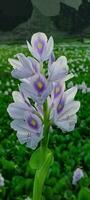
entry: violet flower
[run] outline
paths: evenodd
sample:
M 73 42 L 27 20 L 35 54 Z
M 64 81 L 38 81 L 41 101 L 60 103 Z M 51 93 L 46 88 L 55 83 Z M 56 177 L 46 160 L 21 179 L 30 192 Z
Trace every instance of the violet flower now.
M 17 136 L 21 144 L 25 144 L 29 147 L 33 149 L 37 147 L 39 142 L 45 137 L 45 131 L 46 130 L 42 131 L 49 122 L 49 126 L 53 123 L 64 132 L 73 130 L 77 121 L 77 117 L 76 114 L 80 107 L 80 102 L 74 100 L 77 91 L 77 87 L 73 87 L 65 92 L 65 81 L 72 78 L 73 74 L 69 74 L 69 69 L 66 57 L 62 56 L 55 60 L 53 49 L 53 40 L 51 36 L 48 42 L 46 35 L 43 33 L 37 33 L 32 36 L 31 41 L 31 45 L 27 43 L 30 51 L 34 58 L 30 57 L 27 57 L 23 54 L 17 54 L 18 59 L 9 59 L 9 61 L 13 67 L 12 76 L 18 79 L 20 79 L 21 83 L 19 87 L 20 92 L 13 92 L 13 96 L 14 102 L 9 105 L 7 110 L 9 114 L 12 118 L 11 127 L 17 132 Z M 48 73 L 47 77 L 41 73 L 43 65 L 41 66 L 42 61 L 43 62 L 47 60 L 48 62 Z M 30 102 L 31 98 L 33 101 L 33 107 Z M 45 122 L 45 117 L 48 122 Z
M 36 149 L 40 142 L 40 147 L 34 152 L 30 160 L 30 164 L 33 169 L 36 169 L 36 174 L 34 183 L 33 194 L 33 200 L 42 200 L 42 190 L 46 176 L 50 167 L 53 162 L 53 156 L 52 152 L 48 148 L 48 142 L 50 129 L 52 128 L 52 124 L 54 124 L 64 132 L 68 132 L 74 130 L 77 121 L 77 117 L 76 113 L 77 113 L 80 107 L 80 102 L 73 100 L 77 92 L 77 87 L 73 87 L 66 91 L 65 84 L 66 81 L 73 77 L 73 75 L 69 73 L 69 68 L 67 62 L 66 56 L 61 56 L 56 61 L 53 51 L 53 38 L 51 37 L 47 41 L 47 37 L 44 33 L 40 33 L 40 32 L 33 35 L 31 39 L 31 45 L 27 42 L 28 47 L 30 51 L 34 58 L 24 56 L 23 54 L 17 54 L 18 59 L 9 59 L 9 61 L 13 67 L 12 76 L 20 80 L 21 82 L 19 88 L 19 92 L 14 91 L 12 95 L 13 97 L 14 103 L 12 103 L 8 106 L 7 110 L 9 114 L 13 120 L 11 123 L 11 128 L 17 132 L 17 137 L 21 144 L 26 144 L 26 146 L 32 149 Z M 45 77 L 43 65 L 45 60 L 48 67 L 48 73 Z M 74 174 L 73 181 L 74 185 L 78 179 L 76 174 Z M 80 173 L 80 178 L 82 175 Z
M 75 101 L 74 98 L 76 94 L 77 90 L 77 87 L 73 87 L 70 89 L 64 92 L 64 86 L 62 86 L 62 91 L 60 88 L 61 93 L 59 92 L 58 94 L 59 88 L 59 84 L 57 89 L 55 87 L 54 92 L 53 96 L 54 96 L 52 103 L 51 116 L 51 118 L 54 124 L 64 132 L 69 132 L 73 130 L 74 130 L 76 122 L 77 122 L 77 118 L 76 114 L 78 111 L 80 107 L 80 103 L 79 101 Z M 56 92 L 57 91 L 57 94 Z
M 14 78 L 20 79 L 29 78 L 31 77 L 40 71 L 40 65 L 38 61 L 33 58 L 29 58 L 31 57 L 27 58 L 24 54 L 19 53 L 21 54 L 18 54 L 16 55 L 18 59 L 19 60 L 15 59 L 8 59 L 10 64 L 12 65 L 14 69 L 13 69 L 12 73 L 11 73 Z
M 38 74 L 36 75 L 31 78 L 27 80 L 25 80 L 21 83 L 21 87 L 20 87 L 22 92 L 24 93 L 26 97 L 30 97 L 36 102 L 39 104 L 43 104 L 50 93 L 51 93 L 52 89 L 52 84 L 47 81 L 45 77 L 41 74 Z
M 74 171 L 72 183 L 74 185 L 78 184 L 76 183 L 79 182 L 81 179 L 82 178 L 84 177 L 84 174 L 82 169 L 78 168 Z
M 28 102 L 23 96 L 20 92 L 14 92 L 13 94 L 14 100 L 15 102 L 9 105 L 7 110 L 9 114 L 13 119 L 13 121 L 11 123 L 11 128 L 13 128 L 16 132 L 17 130 L 17 136 L 21 144 L 27 143 L 26 144 L 27 146 L 33 149 L 35 149 L 37 146 L 40 140 L 42 139 L 43 135 L 43 127 L 41 119 L 39 118 L 37 114 L 37 110 L 29 103 Z
M 36 33 L 32 36 L 31 41 L 31 46 L 30 43 L 27 41 L 28 48 L 31 53 L 35 59 L 36 58 L 39 62 L 42 62 L 49 59 L 49 55 L 50 56 L 53 49 L 54 42 L 52 37 L 49 38 L 49 40 L 47 40 L 47 35 L 46 37 L 45 33 L 44 33 L 38 32 L 40 33 Z

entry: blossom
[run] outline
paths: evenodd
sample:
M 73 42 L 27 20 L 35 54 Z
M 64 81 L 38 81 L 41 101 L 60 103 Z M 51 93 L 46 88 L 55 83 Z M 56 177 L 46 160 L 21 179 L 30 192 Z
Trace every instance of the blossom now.
M 21 87 L 20 87 L 22 91 L 25 95 L 25 96 L 30 97 L 36 102 L 39 104 L 43 104 L 50 93 L 51 93 L 52 89 L 52 84 L 47 81 L 45 77 L 41 74 L 38 74 L 29 79 L 24 81 L 21 83 Z
M 40 140 L 42 139 L 43 135 L 43 127 L 41 119 L 37 116 L 35 108 L 31 106 L 31 105 L 27 103 L 27 100 L 25 103 L 25 100 L 20 92 L 19 91 L 16 96 L 16 92 L 15 91 L 14 94 L 13 94 L 15 102 L 10 104 L 7 109 L 7 110 L 9 114 L 13 119 L 13 121 L 11 123 L 11 128 L 13 128 L 16 132 L 17 130 L 17 136 L 21 144 L 25 144 L 24 143 L 29 147 L 33 149 L 35 149 L 37 146 Z M 16 97 L 17 95 L 19 97 Z
M 34 57 L 39 61 L 42 62 L 49 59 L 49 57 L 51 54 L 53 50 L 53 48 L 54 42 L 52 37 L 49 38 L 49 40 L 47 40 L 47 36 L 43 33 L 39 32 L 34 34 L 33 35 L 31 39 L 31 46 L 30 43 L 27 41 L 28 48 L 31 53 L 33 56 Z
M 44 120 L 50 120 L 50 123 L 47 122 L 48 128 L 49 129 L 52 123 L 53 123 L 64 132 L 73 130 L 77 121 L 77 117 L 76 113 L 78 112 L 80 106 L 80 102 L 73 100 L 77 92 L 77 86 L 73 87 L 68 90 L 65 90 L 65 82 L 69 79 L 73 77 L 73 74 L 69 74 L 69 69 L 67 59 L 65 56 L 60 56 L 56 61 L 53 49 L 53 38 L 51 37 L 47 41 L 47 36 L 43 33 L 38 32 L 34 34 L 31 39 L 31 45 L 27 42 L 28 47 L 33 57 L 27 57 L 23 54 L 20 53 L 15 56 L 19 59 L 9 59 L 9 61 L 13 67 L 12 76 L 20 80 L 21 82 L 19 86 L 19 92 L 14 91 L 12 94 L 14 102 L 9 105 L 7 110 L 9 114 L 13 120 L 10 127 L 17 131 L 17 136 L 21 144 L 25 144 L 32 149 L 35 149 L 38 145 L 38 143 L 42 140 L 45 135 L 45 131 L 46 121 Z M 48 74 L 44 75 L 43 61 L 47 61 L 48 69 Z M 32 101 L 33 104 L 31 104 L 31 99 Z
M 64 132 L 68 132 L 74 130 L 75 125 L 77 121 L 76 111 L 77 113 L 80 107 L 80 102 L 78 101 L 74 101 L 74 97 L 75 97 L 77 91 L 77 87 L 76 86 L 62 93 L 63 89 L 61 91 L 61 95 L 59 94 L 58 102 L 55 97 L 52 104 L 51 117 L 51 118 L 55 125 L 59 128 Z M 55 90 L 54 92 L 54 97 L 55 95 Z
M 49 81 L 53 81 L 52 82 L 60 80 L 65 80 L 65 81 L 73 77 L 73 75 L 72 74 L 68 74 L 69 68 L 68 67 L 67 60 L 65 56 L 63 56 L 59 57 L 56 61 L 52 62 L 52 61 L 49 60 L 48 71 L 49 77 Z M 51 66 L 50 63 L 50 61 L 51 62 Z
M 29 57 L 27 57 L 23 54 L 19 53 L 21 54 L 18 54 L 16 55 L 18 59 L 19 60 L 15 59 L 8 58 L 10 59 L 8 59 L 10 63 L 13 67 L 14 68 L 11 74 L 12 74 L 13 77 L 19 79 L 29 78 L 34 75 L 40 71 L 40 65 L 38 61 L 33 58 Z
M 3 187 L 4 185 L 4 179 L 1 173 L 0 176 L 0 187 Z
M 78 168 L 74 171 L 72 183 L 74 185 L 78 184 L 76 183 L 79 182 L 81 179 L 82 178 L 84 177 L 84 174 L 82 169 Z
M 57 82 L 54 82 L 53 85 L 53 89 L 51 94 L 51 98 L 53 105 L 57 100 L 58 102 L 58 100 L 60 97 L 60 95 L 61 97 L 65 89 L 65 82 L 63 81 L 58 82 L 60 81 Z

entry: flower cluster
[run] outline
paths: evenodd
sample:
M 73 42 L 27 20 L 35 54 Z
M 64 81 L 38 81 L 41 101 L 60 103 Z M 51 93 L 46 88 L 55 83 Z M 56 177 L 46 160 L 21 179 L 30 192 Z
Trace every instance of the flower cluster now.
M 14 91 L 12 95 L 13 95 L 14 103 L 11 103 L 8 107 L 8 112 L 13 119 L 11 126 L 13 129 L 17 131 L 17 136 L 21 144 L 26 144 L 29 148 L 35 149 L 44 136 L 43 131 L 44 127 L 44 123 L 45 103 L 47 106 L 48 119 L 50 122 L 50 127 L 53 123 L 64 132 L 68 132 L 73 130 L 77 121 L 76 113 L 79 109 L 80 105 L 80 101 L 75 101 L 74 98 L 77 92 L 77 86 L 73 87 L 66 91 L 65 90 L 65 81 L 66 81 L 73 77 L 73 75 L 69 73 L 69 69 L 66 57 L 62 56 L 55 60 L 54 51 L 53 53 L 54 43 L 53 39 L 51 36 L 48 41 L 46 34 L 42 33 L 37 33 L 32 36 L 31 40 L 31 44 L 27 41 L 28 48 L 33 57 L 26 57 L 24 54 L 20 53 L 16 55 L 17 59 L 9 59 L 10 64 L 13 66 L 12 76 L 20 80 L 21 82 L 19 87 L 19 91 Z M 45 76 L 43 68 L 44 63 L 48 65 L 48 74 L 49 75 Z

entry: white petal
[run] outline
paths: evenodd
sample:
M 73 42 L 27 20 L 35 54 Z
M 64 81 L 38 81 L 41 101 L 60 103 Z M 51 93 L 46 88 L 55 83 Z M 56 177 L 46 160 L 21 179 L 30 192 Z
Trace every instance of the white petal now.
M 17 132 L 17 136 L 20 143 L 22 144 L 26 143 L 30 140 L 31 136 L 30 132 L 26 131 L 21 131 L 23 132 L 18 131 L 20 132 Z
M 32 98 L 34 101 L 39 102 L 40 99 L 33 87 L 33 86 L 28 83 L 21 83 L 21 90 L 24 94 L 26 98 L 29 97 L 27 98 Z
M 72 101 L 74 98 L 77 92 L 77 86 L 75 86 L 71 88 L 66 91 L 65 90 L 64 96 L 65 94 L 65 104 L 66 104 Z
M 63 58 L 59 59 L 59 62 L 58 60 L 54 62 L 53 63 L 49 69 L 50 71 L 49 72 L 50 76 L 49 79 L 50 81 L 54 81 L 65 78 L 68 73 L 68 68 L 66 64 L 65 66 L 65 60 L 63 63 L 62 59 Z
M 73 101 L 64 106 L 64 108 L 58 117 L 58 119 L 62 120 L 68 118 L 73 115 L 77 112 L 78 112 L 78 111 L 80 107 L 80 102 L 78 101 Z
M 44 60 L 48 59 L 52 52 L 54 47 L 54 41 L 52 36 L 51 36 L 48 41 L 46 51 L 44 56 L 44 54 L 42 55 L 43 59 Z
M 27 59 L 29 58 L 24 55 L 25 54 L 20 53 L 15 56 L 17 56 L 19 60 L 25 68 L 26 67 L 28 68 L 26 69 L 31 69 L 31 73 L 33 71 L 32 64 L 30 60 L 31 59 Z
M 28 139 L 27 146 L 28 147 L 34 150 L 35 148 L 36 150 L 36 146 L 37 147 L 39 142 L 40 142 L 42 138 L 42 134 L 41 133 L 40 137 L 35 136 L 37 135 L 31 134 L 31 139 L 29 141 Z
M 77 122 L 77 116 L 76 115 L 72 115 L 69 119 L 61 120 L 57 120 L 55 124 L 64 132 L 69 132 L 74 130 L 76 122 Z
M 25 103 L 18 102 L 16 103 L 12 103 L 8 106 L 7 110 L 10 116 L 14 119 L 24 119 L 24 116 L 26 111 L 31 112 L 31 110 L 29 106 Z
M 47 42 L 47 37 L 45 33 L 40 32 L 33 34 L 33 35 L 31 39 L 31 45 L 34 46 L 35 39 L 36 41 L 39 37 L 40 38 L 46 42 Z
M 40 63 L 38 61 L 31 57 L 28 57 L 28 60 L 29 58 L 32 63 L 32 66 L 35 71 L 35 72 L 39 73 L 40 71 Z
M 66 81 L 74 77 L 75 76 L 71 73 L 69 74 L 68 74 L 63 78 L 61 79 L 64 81 Z
M 69 68 L 68 68 L 67 62 L 67 58 L 64 56 L 60 56 L 57 60 L 60 64 L 61 65 L 66 66 L 67 68 L 67 72 Z
M 22 67 L 22 65 L 18 60 L 9 58 L 8 60 L 11 65 L 12 65 L 14 69 L 18 69 Z
M 39 137 L 35 134 L 31 132 L 25 131 L 19 132 L 21 131 L 17 132 L 17 136 L 21 144 L 27 143 L 26 144 L 26 146 L 34 150 L 37 146 L 40 141 L 43 137 L 43 127 L 41 133 Z
M 19 102 L 23 103 L 24 101 L 24 99 L 20 92 L 16 91 L 13 91 L 12 93 L 13 99 L 15 102 Z
M 28 41 L 27 40 L 27 45 L 30 52 L 34 58 L 35 58 L 39 61 L 41 61 L 41 59 L 39 53 L 35 50 L 36 49 L 32 47 Z
M 20 132 L 25 131 L 30 131 L 29 127 L 28 126 L 24 120 L 18 120 L 16 119 L 12 121 L 11 124 L 11 128 L 14 129 L 14 130 L 19 132 L 20 130 Z
M 28 41 L 26 41 L 27 43 L 28 48 L 32 55 L 33 55 L 33 51 L 32 47 Z
M 41 139 L 41 138 L 36 136 L 35 134 L 25 131 L 23 132 L 17 132 L 17 136 L 20 143 L 22 144 L 26 143 L 26 146 L 34 150 L 34 148 L 35 150 L 38 144 Z

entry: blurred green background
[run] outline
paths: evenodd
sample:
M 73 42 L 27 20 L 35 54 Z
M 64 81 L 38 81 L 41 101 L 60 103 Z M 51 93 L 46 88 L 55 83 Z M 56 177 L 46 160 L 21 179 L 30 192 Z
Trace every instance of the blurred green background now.
M 67 81 L 67 89 L 74 85 L 83 85 L 83 90 L 79 89 L 76 97 L 81 103 L 80 111 L 78 113 L 78 121 L 75 130 L 70 133 L 63 133 L 58 129 L 55 126 L 50 134 L 50 141 L 49 146 L 54 154 L 55 161 L 49 172 L 43 191 L 43 200 L 78 200 L 78 194 L 83 187 L 90 189 L 90 30 L 90 5 L 88 1 L 82 1 L 78 7 L 78 9 L 67 4 L 61 3 L 60 6 L 60 12 L 53 16 L 47 16 L 43 15 L 39 8 L 29 0 L 25 1 L 13 1 L 8 0 L 8 4 L 5 0 L 3 0 L 0 6 L 0 172 L 5 180 L 4 187 L 0 187 L 0 200 L 25 200 L 28 196 L 32 196 L 33 182 L 35 172 L 30 167 L 29 161 L 32 151 L 19 143 L 15 133 L 10 127 L 11 120 L 7 112 L 7 105 L 12 102 L 12 90 L 18 90 L 18 81 L 11 77 L 11 72 L 12 68 L 8 62 L 8 58 L 14 57 L 15 54 L 20 53 L 25 53 L 26 56 L 30 55 L 25 42 L 26 38 L 30 40 L 31 36 L 34 32 L 41 31 L 45 32 L 48 36 L 53 34 L 55 42 L 55 46 L 54 48 L 56 57 L 63 55 L 67 57 L 70 70 L 74 75 L 74 79 Z M 73 172 L 77 167 L 81 167 L 85 173 L 85 177 L 75 186 L 72 185 Z M 90 200 L 90 192 L 89 194 L 89 198 L 84 197 L 84 200 Z

